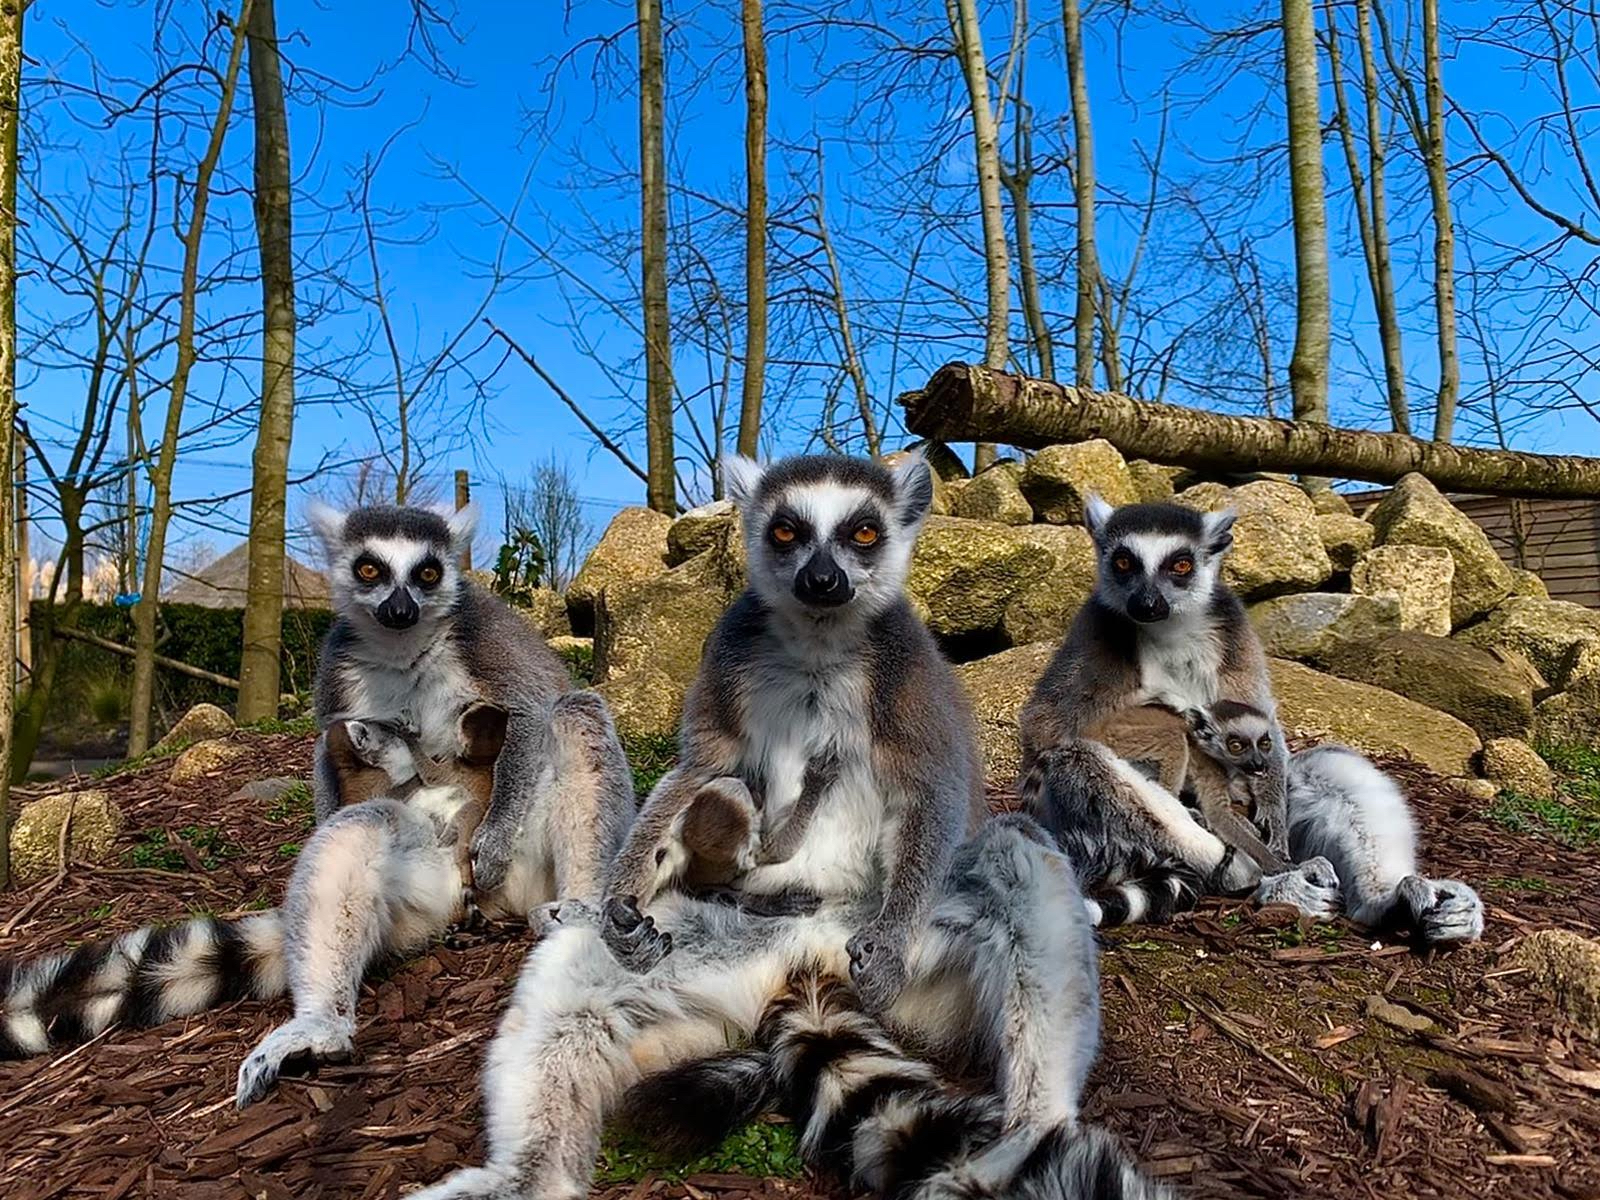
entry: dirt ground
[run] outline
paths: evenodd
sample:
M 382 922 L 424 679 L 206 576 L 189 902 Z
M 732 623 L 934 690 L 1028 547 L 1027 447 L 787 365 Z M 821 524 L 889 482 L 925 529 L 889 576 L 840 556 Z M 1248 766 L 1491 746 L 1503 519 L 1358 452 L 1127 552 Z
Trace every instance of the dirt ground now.
M 1190 1197 L 1600 1197 L 1600 1091 L 1587 1090 L 1600 1055 L 1509 968 L 1506 955 L 1527 932 L 1552 925 L 1600 935 L 1600 853 L 1501 828 L 1476 804 L 1415 767 L 1389 763 L 1404 780 L 1423 825 L 1428 871 L 1474 882 L 1488 903 L 1488 933 L 1481 945 L 1430 959 L 1372 941 L 1345 925 L 1305 927 L 1285 912 L 1211 901 L 1167 928 L 1133 928 L 1108 935 L 1102 960 L 1105 1031 L 1088 1117 L 1115 1130 L 1148 1168 Z M 18 1200 L 74 1196 L 191 1198 L 390 1197 L 479 1157 L 477 1072 L 528 941 L 522 930 L 463 934 L 369 984 L 355 1062 L 292 1082 L 241 1117 L 232 1106 L 234 1072 L 245 1051 L 288 1011 L 285 1003 L 245 1003 L 148 1031 L 111 1031 L 87 1047 L 0 1068 L 0 1194 Z M 118 867 L 75 866 L 63 878 L 0 897 L 0 953 L 27 956 L 153 921 L 263 907 L 276 901 L 310 821 L 302 798 L 226 802 L 248 780 L 306 773 L 311 750 L 305 737 L 235 735 L 249 754 L 217 777 L 174 790 L 164 761 L 95 784 L 112 788 L 128 815 Z M 672 1181 L 648 1171 L 640 1179 L 596 1190 L 604 1199 L 832 1197 L 827 1183 L 707 1172 Z

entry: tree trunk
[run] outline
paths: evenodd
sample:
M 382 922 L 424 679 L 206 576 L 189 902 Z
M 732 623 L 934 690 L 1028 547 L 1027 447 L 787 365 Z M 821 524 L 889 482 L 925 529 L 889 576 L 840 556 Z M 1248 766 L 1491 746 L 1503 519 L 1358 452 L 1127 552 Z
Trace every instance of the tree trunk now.
M 1006 365 L 1008 357 L 1009 295 L 1010 288 L 1008 250 L 1001 196 L 1001 176 L 997 125 L 990 100 L 988 76 L 975 0 L 946 0 L 947 12 L 955 34 L 955 45 L 968 91 L 972 116 L 986 272 L 985 364 L 998 371 Z M 975 450 L 975 469 L 981 469 L 995 460 L 995 446 L 981 443 Z
M 664 143 L 664 78 L 661 0 L 637 0 L 640 86 L 641 255 L 646 379 L 647 502 L 654 511 L 676 513 L 672 375 L 667 278 L 667 200 Z
M 1435 302 L 1440 376 L 1433 437 L 1438 442 L 1452 441 L 1459 390 L 1459 365 L 1456 333 L 1453 220 L 1450 208 L 1444 130 L 1443 95 L 1438 22 L 1438 0 L 1423 0 L 1422 8 L 1427 134 L 1424 145 L 1434 225 Z
M 1356 18 L 1362 58 L 1370 180 L 1364 177 L 1344 89 L 1336 10 L 1331 0 L 1325 0 L 1328 48 L 1338 128 L 1346 160 L 1358 222 L 1358 228 L 1375 309 L 1384 361 L 1387 398 L 1393 431 L 1410 434 L 1410 426 L 1389 248 L 1384 178 L 1384 152 L 1377 85 L 1370 35 L 1370 0 L 1356 0 Z
M 842 364 L 854 390 L 867 455 L 875 457 L 881 452 L 881 441 L 874 418 L 864 370 L 855 345 L 841 269 L 832 242 L 826 218 L 825 181 L 820 144 L 817 152 L 818 180 L 815 197 L 817 233 L 824 255 L 832 290 L 832 298 L 840 335 Z M 831 436 L 831 418 L 824 421 Z
M 158 606 L 166 539 L 172 511 L 171 486 L 189 378 L 195 359 L 195 329 L 198 271 L 211 183 L 223 147 L 236 95 L 252 1 L 242 0 L 233 29 L 234 39 L 220 91 L 218 112 L 194 179 L 192 208 L 183 239 L 183 257 L 175 357 L 162 439 L 151 469 L 153 499 L 140 600 L 133 610 L 136 655 L 133 674 L 128 753 L 130 757 L 143 753 L 151 743 Z
M 926 389 L 901 395 L 908 430 L 916 436 L 950 442 L 986 438 L 1028 448 L 1104 437 L 1126 456 L 1205 470 L 1303 472 L 1389 484 L 1414 471 L 1448 491 L 1569 498 L 1600 498 L 1600 459 L 1466 448 L 1396 434 L 1348 430 L 1321 424 L 1229 416 L 1197 409 L 1139 401 L 1120 394 L 1083 390 L 1059 383 L 1007 374 L 973 364 L 953 363 L 938 370 Z
M 237 715 L 240 722 L 253 722 L 277 716 L 280 688 L 280 661 L 286 549 L 286 491 L 293 420 L 296 316 L 291 231 L 291 176 L 287 118 L 275 21 L 274 0 L 254 0 L 247 42 L 255 134 L 254 205 L 260 252 L 263 308 L 263 339 L 261 407 L 253 467 L 248 569 Z
M 1015 233 L 1021 300 L 1030 343 L 1037 361 L 1039 376 L 1055 379 L 1054 348 L 1044 314 L 1032 232 L 1031 184 L 1035 174 L 1032 151 L 1032 116 L 1026 101 L 1027 0 L 1017 0 L 1016 17 L 1018 32 L 1014 53 L 1016 57 L 1012 98 L 1013 113 L 1013 161 L 1009 171 L 1002 171 L 1001 180 L 1010 196 Z
M 10 779 L 17 770 L 13 724 L 15 697 L 16 588 L 13 495 L 10 483 L 17 448 L 16 425 L 16 249 L 18 156 L 23 0 L 0 0 L 0 465 L 4 466 L 7 486 L 0 488 L 0 607 L 0 651 L 5 665 L 0 671 L 0 751 L 4 769 L 0 771 L 0 888 L 9 882 Z
M 1093 133 L 1081 36 L 1081 17 L 1078 0 L 1062 0 L 1062 17 L 1075 140 L 1074 184 L 1077 227 L 1076 247 L 1077 263 L 1075 326 L 1075 384 L 1080 387 L 1094 386 L 1094 323 L 1100 286 L 1100 275 L 1095 228 L 1096 177 L 1093 150 Z M 1103 340 L 1109 323 L 1109 313 L 1102 312 Z
M 767 341 L 767 282 L 766 253 L 768 203 L 766 169 L 767 112 L 768 104 L 767 64 L 761 0 L 741 0 L 744 49 L 746 110 L 745 147 L 747 192 L 746 217 L 746 343 L 737 449 L 739 454 L 753 458 L 758 454 Z
M 1296 339 L 1289 371 L 1295 420 L 1327 423 L 1331 329 L 1329 270 L 1321 134 L 1317 48 L 1310 0 L 1281 0 L 1287 107 L 1287 136 L 1296 264 L 1297 316 Z

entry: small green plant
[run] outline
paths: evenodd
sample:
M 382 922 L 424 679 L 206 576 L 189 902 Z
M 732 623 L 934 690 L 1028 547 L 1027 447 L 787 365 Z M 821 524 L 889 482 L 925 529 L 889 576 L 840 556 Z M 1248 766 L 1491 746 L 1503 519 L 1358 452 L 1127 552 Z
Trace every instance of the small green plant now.
M 564 645 L 558 650 L 558 654 L 565 662 L 570 674 L 580 686 L 588 686 L 593 682 L 594 668 L 594 656 L 592 643 L 576 641 Z
M 91 919 L 99 920 L 104 919 L 110 916 L 114 910 L 114 902 L 104 902 L 89 910 L 87 916 Z
M 86 696 L 89 713 L 94 722 L 101 725 L 114 725 L 122 720 L 126 709 L 127 694 L 124 684 L 114 676 L 100 676 L 88 681 L 86 688 Z
M 676 764 L 679 750 L 677 739 L 670 735 L 633 736 L 624 740 L 624 749 L 632 771 L 636 794 L 643 799 L 649 793 L 660 779 Z
M 314 715 L 306 714 L 288 718 L 271 717 L 240 727 L 248 731 L 265 734 L 284 734 L 303 735 L 317 733 L 317 725 Z
M 709 1154 L 684 1162 L 660 1154 L 635 1137 L 620 1133 L 609 1134 L 602 1146 L 594 1182 L 601 1186 L 635 1182 L 653 1173 L 672 1182 L 698 1173 L 728 1173 L 764 1178 L 799 1178 L 805 1171 L 792 1125 L 757 1121 L 735 1132 Z
M 1547 836 L 1569 847 L 1578 848 L 1600 845 L 1600 810 L 1575 802 L 1564 803 L 1559 799 L 1539 799 L 1511 791 L 1503 791 L 1487 811 L 1489 818 L 1510 832 Z
M 290 824 L 308 831 L 314 823 L 313 797 L 310 786 L 303 781 L 296 781 L 279 794 L 270 804 L 264 814 L 268 820 L 278 823 Z
M 302 844 L 297 842 L 287 842 L 280 845 L 277 849 L 277 853 L 280 858 L 288 859 L 292 859 L 298 856 L 302 848 Z
M 189 860 L 165 829 L 154 828 L 141 832 L 138 841 L 129 853 L 131 865 L 141 868 L 177 872 L 189 870 Z M 184 826 L 177 833 L 177 838 L 191 847 L 205 870 L 215 869 L 223 860 L 237 856 L 241 848 L 226 840 L 217 826 Z
M 524 526 L 508 531 L 507 540 L 498 550 L 493 576 L 493 590 L 508 602 L 519 607 L 531 607 L 534 593 L 544 580 L 548 557 L 542 542 L 534 531 Z

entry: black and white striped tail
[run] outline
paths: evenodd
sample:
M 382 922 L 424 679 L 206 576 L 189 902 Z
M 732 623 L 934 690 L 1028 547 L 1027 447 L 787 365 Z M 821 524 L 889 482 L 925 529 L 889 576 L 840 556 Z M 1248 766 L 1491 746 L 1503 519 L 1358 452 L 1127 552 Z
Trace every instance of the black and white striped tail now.
M 801 1152 L 810 1165 L 845 1172 L 855 1186 L 895 1200 L 965 1197 L 976 1200 L 1158 1200 L 1167 1194 L 1141 1178 L 1108 1135 L 1082 1129 L 1003 1131 L 1003 1108 L 997 1096 L 960 1092 L 943 1082 L 930 1064 L 906 1054 L 875 1019 L 862 1012 L 849 986 L 808 976 L 794 980 L 786 994 L 767 1008 L 751 1051 L 732 1052 L 656 1075 L 632 1090 L 626 1107 L 634 1128 L 684 1148 L 704 1146 L 774 1103 L 783 1107 L 799 1129 Z M 729 1113 L 728 1121 L 696 1120 L 691 1102 L 700 1114 Z
M 1201 880 L 1194 870 L 1183 863 L 1169 862 L 1151 869 L 1139 877 L 1096 889 L 1088 899 L 1092 919 L 1097 927 L 1106 928 L 1135 923 L 1161 923 L 1170 920 L 1175 914 L 1193 909 L 1201 893 Z
M 33 961 L 0 960 L 0 1060 L 25 1058 L 89 1040 L 115 1023 L 142 1029 L 242 998 L 269 999 L 286 991 L 281 922 L 275 910 L 235 920 L 198 917 L 165 927 L 150 926 Z

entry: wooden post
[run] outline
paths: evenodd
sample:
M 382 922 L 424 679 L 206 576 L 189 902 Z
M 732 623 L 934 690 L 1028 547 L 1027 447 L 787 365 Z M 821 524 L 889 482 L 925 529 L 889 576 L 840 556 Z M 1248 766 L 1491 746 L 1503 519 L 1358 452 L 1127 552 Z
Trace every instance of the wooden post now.
M 471 501 L 469 472 L 464 469 L 457 469 L 454 473 L 455 507 L 457 511 L 464 509 Z M 470 544 L 462 555 L 461 569 L 470 571 L 473 565 Z

